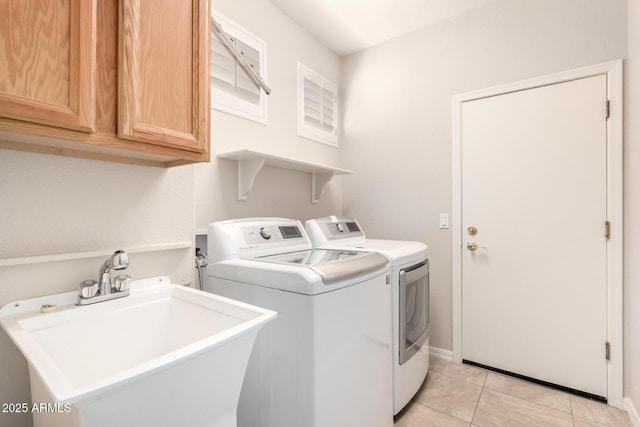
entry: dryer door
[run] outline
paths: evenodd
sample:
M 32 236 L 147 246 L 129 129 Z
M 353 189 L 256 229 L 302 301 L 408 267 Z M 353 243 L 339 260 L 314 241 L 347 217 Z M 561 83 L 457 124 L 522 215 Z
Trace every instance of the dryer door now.
M 429 318 L 429 274 L 428 261 L 400 270 L 399 291 L 399 300 L 400 306 L 399 313 L 400 317 L 399 322 L 400 327 L 399 342 L 400 355 L 399 360 L 401 365 L 410 359 L 422 346 L 426 341 L 428 336 Z

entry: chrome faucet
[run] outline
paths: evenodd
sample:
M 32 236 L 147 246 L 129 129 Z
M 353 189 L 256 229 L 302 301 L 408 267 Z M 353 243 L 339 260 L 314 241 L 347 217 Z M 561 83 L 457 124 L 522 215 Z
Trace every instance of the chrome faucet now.
M 125 251 L 121 250 L 117 250 L 113 255 L 104 262 L 100 269 L 98 278 L 100 283 L 100 295 L 107 295 L 112 293 L 111 275 L 109 270 L 125 270 L 129 265 L 129 258 Z
M 112 280 L 110 270 L 125 270 L 129 265 L 129 258 L 125 251 L 121 250 L 117 250 L 113 255 L 106 260 L 101 266 L 98 277 L 99 281 L 91 280 L 85 280 L 80 284 L 79 295 L 75 305 L 86 305 L 118 298 L 124 297 L 130 294 L 129 288 L 131 277 L 127 275 L 119 275 Z

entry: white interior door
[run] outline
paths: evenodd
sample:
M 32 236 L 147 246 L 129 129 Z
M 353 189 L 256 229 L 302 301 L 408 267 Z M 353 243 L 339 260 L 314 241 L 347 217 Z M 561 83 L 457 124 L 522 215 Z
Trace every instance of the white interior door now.
M 461 106 L 462 210 L 462 355 L 463 359 L 607 398 L 607 364 L 605 359 L 607 286 L 605 221 L 607 217 L 607 149 L 605 108 L 607 96 L 606 74 L 465 102 Z M 468 227 L 476 227 L 477 234 L 469 236 Z M 479 247 L 472 251 L 474 241 Z

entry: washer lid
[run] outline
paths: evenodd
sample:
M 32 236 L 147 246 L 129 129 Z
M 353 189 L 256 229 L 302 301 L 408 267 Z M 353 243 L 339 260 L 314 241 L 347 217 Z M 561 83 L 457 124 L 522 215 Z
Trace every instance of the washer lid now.
M 400 266 L 417 262 L 427 257 L 427 247 L 424 243 L 416 241 L 382 240 L 366 238 L 365 234 L 355 218 L 330 216 L 306 221 L 305 228 L 309 238 L 314 248 L 330 248 L 334 249 L 374 251 L 379 252 L 389 258 L 392 267 Z
M 427 251 L 428 247 L 424 243 L 416 241 L 407 241 L 389 240 L 369 239 L 368 238 L 356 245 L 349 245 L 349 247 L 357 250 L 372 251 L 378 252 L 388 257 L 392 266 L 397 266 L 417 262 L 427 257 Z M 340 249 L 347 249 L 346 242 L 344 246 Z
M 210 264 L 206 268 L 207 281 L 220 279 L 238 283 L 307 295 L 316 295 L 334 291 L 362 283 L 383 275 L 389 273 L 389 266 L 387 258 L 377 253 L 371 253 L 366 256 L 359 257 L 355 256 L 331 262 L 312 265 L 290 262 L 271 261 L 258 258 L 245 259 L 241 258 L 230 259 Z M 376 269 L 371 267 L 359 269 L 352 268 L 354 263 L 360 267 L 374 259 L 380 267 Z M 283 255 L 296 256 L 293 253 Z
M 254 258 L 254 260 L 258 261 L 289 265 L 299 266 L 311 269 L 321 277 L 324 284 L 327 285 L 364 275 L 381 269 L 388 265 L 388 259 L 380 254 L 373 252 L 366 252 L 351 250 L 314 249 Z

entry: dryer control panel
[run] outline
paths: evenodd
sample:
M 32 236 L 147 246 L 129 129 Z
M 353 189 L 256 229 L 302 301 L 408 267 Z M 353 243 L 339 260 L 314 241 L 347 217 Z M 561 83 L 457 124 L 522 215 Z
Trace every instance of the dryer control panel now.
M 365 238 L 364 233 L 355 219 L 356 218 L 339 217 L 332 216 L 311 220 L 306 222 L 306 230 L 314 244 L 319 241 L 319 243 L 351 238 Z

